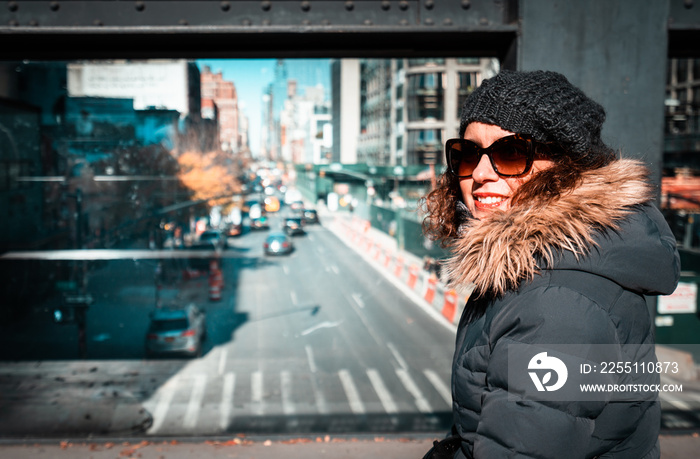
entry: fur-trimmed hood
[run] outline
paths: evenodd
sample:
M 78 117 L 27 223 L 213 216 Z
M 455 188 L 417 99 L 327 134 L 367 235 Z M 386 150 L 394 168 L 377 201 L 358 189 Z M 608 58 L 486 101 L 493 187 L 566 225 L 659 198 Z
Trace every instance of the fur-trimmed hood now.
M 662 216 L 653 205 L 654 191 L 647 179 L 648 171 L 641 162 L 629 159 L 620 159 L 602 168 L 586 172 L 581 185 L 574 190 L 545 205 L 520 205 L 482 220 L 471 219 L 464 223 L 459 239 L 453 245 L 454 254 L 446 263 L 447 273 L 452 286 L 473 284 L 477 293 L 499 296 L 518 287 L 522 281 L 531 279 L 542 269 L 581 269 L 609 278 L 626 288 L 646 294 L 660 293 L 669 294 L 675 289 L 680 267 L 675 240 Z

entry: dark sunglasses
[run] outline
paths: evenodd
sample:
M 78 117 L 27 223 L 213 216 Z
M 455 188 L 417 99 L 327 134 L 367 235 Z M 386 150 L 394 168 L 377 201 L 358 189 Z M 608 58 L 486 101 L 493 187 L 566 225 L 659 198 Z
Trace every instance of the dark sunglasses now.
M 535 141 L 526 135 L 515 134 L 497 140 L 487 148 L 483 148 L 471 141 L 464 139 L 451 139 L 446 141 L 445 149 L 447 162 L 450 172 L 459 178 L 470 178 L 479 163 L 482 155 L 487 155 L 494 170 L 500 177 L 515 177 L 525 175 L 532 166 L 535 155 Z

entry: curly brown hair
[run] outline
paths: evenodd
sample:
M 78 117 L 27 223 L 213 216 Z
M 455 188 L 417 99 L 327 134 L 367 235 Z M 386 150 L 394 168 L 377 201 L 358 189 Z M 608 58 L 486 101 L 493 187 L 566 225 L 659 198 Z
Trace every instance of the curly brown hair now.
M 527 203 L 534 205 L 545 204 L 578 187 L 585 171 L 597 169 L 611 163 L 615 158 L 615 154 L 607 148 L 603 155 L 592 151 L 590 155 L 576 156 L 569 154 L 561 147 L 550 144 L 535 143 L 535 155 L 548 158 L 555 163 L 552 167 L 537 172 L 517 189 L 511 198 L 511 206 Z M 459 228 L 463 221 L 457 210 L 457 202 L 462 199 L 459 178 L 447 170 L 437 178 L 437 186 L 420 200 L 420 208 L 425 216 L 422 222 L 423 233 L 431 240 L 440 241 L 441 247 L 448 247 L 458 236 Z

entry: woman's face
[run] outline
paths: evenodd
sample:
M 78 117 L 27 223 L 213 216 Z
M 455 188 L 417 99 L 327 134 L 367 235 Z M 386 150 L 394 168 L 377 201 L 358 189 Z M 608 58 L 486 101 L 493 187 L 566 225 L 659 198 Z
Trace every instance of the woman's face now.
M 460 187 L 464 202 L 475 218 L 482 219 L 499 210 L 504 211 L 510 208 L 512 195 L 521 185 L 531 178 L 534 173 L 551 167 L 554 163 L 548 159 L 535 158 L 531 169 L 525 176 L 501 178 L 494 170 L 489 159 L 486 155 L 482 155 L 478 164 L 471 177 L 460 179 Z M 473 122 L 467 125 L 463 138 L 469 140 L 486 149 L 498 139 L 515 134 L 498 126 L 477 122 Z

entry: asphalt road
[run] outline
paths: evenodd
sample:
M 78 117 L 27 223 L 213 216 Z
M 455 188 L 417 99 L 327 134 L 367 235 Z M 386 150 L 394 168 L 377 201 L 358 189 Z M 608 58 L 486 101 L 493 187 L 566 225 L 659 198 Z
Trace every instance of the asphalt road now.
M 76 326 L 53 324 L 48 309 L 34 311 L 32 326 L 3 338 L 14 343 L 3 352 L 11 357 L 0 368 L 0 389 L 4 390 L 0 428 L 4 436 L 109 435 L 140 434 L 146 436 L 207 436 L 244 432 L 249 434 L 326 432 L 331 433 L 440 431 L 449 427 L 449 377 L 453 333 L 433 319 L 370 266 L 359 255 L 321 225 L 309 225 L 306 234 L 294 238 L 296 250 L 289 256 L 264 256 L 261 246 L 268 231 L 255 231 L 231 240 L 222 260 L 224 283 L 221 301 L 209 301 L 207 277 L 189 280 L 175 287 L 156 288 L 154 281 L 155 260 L 112 260 L 90 273 L 89 286 L 96 300 L 87 313 L 88 360 L 78 360 Z M 198 303 L 207 311 L 207 338 L 202 359 L 167 359 L 144 360 L 144 338 L 156 296 L 165 301 L 174 298 Z M 280 226 L 282 215 L 273 216 L 271 228 Z

